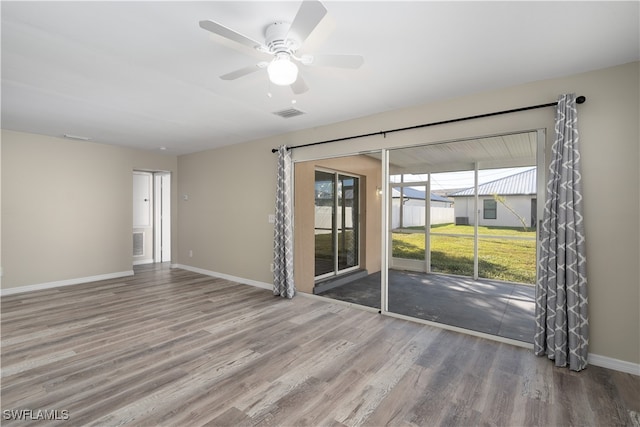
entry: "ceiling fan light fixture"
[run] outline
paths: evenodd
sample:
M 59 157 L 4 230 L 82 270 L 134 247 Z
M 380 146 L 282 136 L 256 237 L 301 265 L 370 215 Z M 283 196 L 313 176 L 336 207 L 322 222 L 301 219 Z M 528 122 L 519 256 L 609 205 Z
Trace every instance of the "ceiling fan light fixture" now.
M 283 54 L 285 55 L 277 55 L 275 59 L 268 65 L 267 70 L 270 80 L 274 85 L 287 86 L 292 84 L 297 80 L 298 68 L 290 59 L 289 55 Z

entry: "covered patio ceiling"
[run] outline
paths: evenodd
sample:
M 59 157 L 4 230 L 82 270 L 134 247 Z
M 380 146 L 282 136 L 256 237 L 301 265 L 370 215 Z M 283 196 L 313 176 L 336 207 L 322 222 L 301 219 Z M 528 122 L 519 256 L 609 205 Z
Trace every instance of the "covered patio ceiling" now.
M 465 170 L 473 170 L 477 161 L 479 169 L 484 169 L 498 167 L 513 167 L 535 165 L 536 159 L 537 132 L 531 132 L 512 134 L 481 138 L 438 143 L 413 147 L 390 150 L 389 157 L 391 174 L 400 174 L 436 172 L 449 172 Z
M 474 170 L 476 161 L 479 169 L 489 169 L 493 168 L 531 166 L 536 164 L 537 143 L 538 135 L 537 131 L 528 131 L 487 137 L 440 142 L 403 148 L 389 150 L 389 171 L 391 175 L 408 174 L 419 174 L 443 172 L 451 172 L 467 170 Z M 369 153 L 370 156 L 381 159 L 381 153 Z

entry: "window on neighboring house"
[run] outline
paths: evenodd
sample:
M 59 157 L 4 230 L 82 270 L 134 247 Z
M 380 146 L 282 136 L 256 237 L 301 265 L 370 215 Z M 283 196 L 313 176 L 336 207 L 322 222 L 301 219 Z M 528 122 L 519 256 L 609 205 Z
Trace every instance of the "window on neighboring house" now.
M 497 202 L 494 200 L 484 200 L 483 203 L 483 218 L 486 219 L 497 219 Z

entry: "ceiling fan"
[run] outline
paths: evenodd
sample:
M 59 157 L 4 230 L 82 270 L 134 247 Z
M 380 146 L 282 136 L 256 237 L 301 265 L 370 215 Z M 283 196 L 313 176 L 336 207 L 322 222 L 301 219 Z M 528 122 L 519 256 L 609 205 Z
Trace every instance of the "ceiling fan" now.
M 233 80 L 266 68 L 270 81 L 276 85 L 289 86 L 296 95 L 308 91 L 308 86 L 298 71 L 297 63 L 307 66 L 323 66 L 356 69 L 363 65 L 364 59 L 361 55 L 341 54 L 313 55 L 307 54 L 296 56 L 297 52 L 311 33 L 321 21 L 328 11 L 319 0 L 304 0 L 301 5 L 292 23 L 282 22 L 274 22 L 266 27 L 264 43 L 256 41 L 215 21 L 209 20 L 203 20 L 199 22 L 200 27 L 230 40 L 255 49 L 259 52 L 272 56 L 271 61 L 263 61 L 239 69 L 220 76 L 222 80 Z

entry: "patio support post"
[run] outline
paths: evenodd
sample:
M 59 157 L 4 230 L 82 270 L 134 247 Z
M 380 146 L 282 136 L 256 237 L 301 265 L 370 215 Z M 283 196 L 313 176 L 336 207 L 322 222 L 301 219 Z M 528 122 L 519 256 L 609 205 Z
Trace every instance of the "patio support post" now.
M 388 277 L 392 254 L 391 245 L 391 229 L 390 206 L 392 199 L 392 187 L 389 181 L 389 159 L 388 150 L 382 148 L 381 152 L 382 174 L 382 179 L 381 188 L 387 190 L 382 192 L 382 198 L 381 202 L 382 206 L 381 225 L 382 236 L 381 249 L 381 313 L 388 313 Z
M 404 186 L 400 186 L 400 194 L 399 215 L 399 229 L 403 229 L 404 227 Z M 400 184 L 404 183 L 404 174 L 400 174 Z
M 474 162 L 474 270 L 473 277 L 476 281 L 479 277 L 478 254 L 478 234 L 479 210 L 478 185 L 478 162 Z
M 431 201 L 430 195 L 431 193 L 430 189 L 431 179 L 431 173 L 427 173 L 427 182 L 425 186 L 425 252 L 425 273 L 431 273 L 431 265 L 430 237 Z

